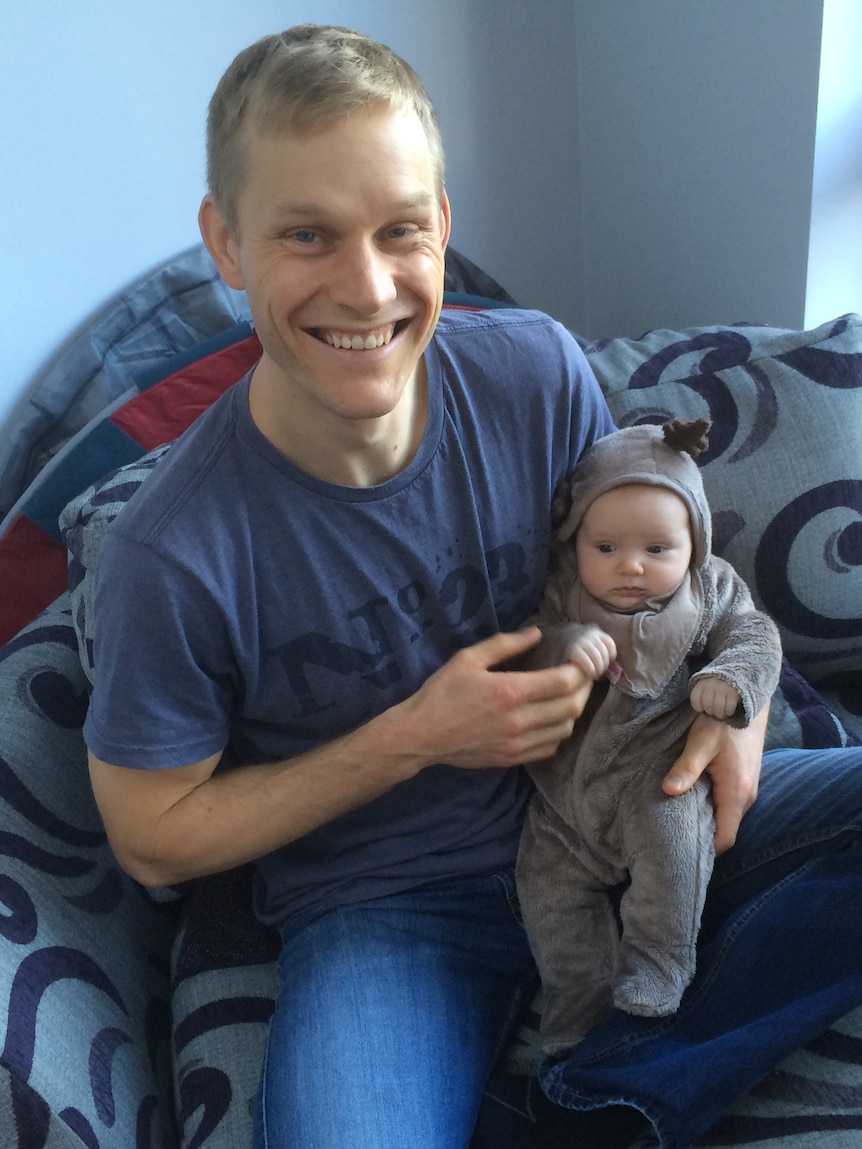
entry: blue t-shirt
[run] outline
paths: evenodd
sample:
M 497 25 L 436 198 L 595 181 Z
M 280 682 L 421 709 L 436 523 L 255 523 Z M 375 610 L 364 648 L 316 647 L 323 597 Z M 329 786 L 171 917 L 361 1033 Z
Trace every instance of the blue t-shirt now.
M 289 758 L 348 732 L 409 695 L 456 650 L 502 630 L 515 629 L 536 607 L 545 578 L 550 537 L 549 507 L 556 486 L 591 442 L 614 429 L 603 397 L 573 337 L 539 312 L 496 310 L 479 313 L 444 313 L 426 354 L 429 419 L 418 453 L 404 471 L 381 485 L 356 489 L 315 479 L 292 464 L 259 432 L 248 412 L 248 377 L 229 390 L 180 439 L 108 530 L 99 561 L 95 618 L 95 686 L 85 726 L 86 741 L 97 758 L 124 766 L 156 770 L 191 763 L 223 750 L 231 766 Z M 426 769 L 380 797 L 260 860 L 260 916 L 275 923 L 313 902 L 349 902 L 460 874 L 489 872 L 513 862 L 528 788 L 522 770 L 464 770 L 442 765 Z

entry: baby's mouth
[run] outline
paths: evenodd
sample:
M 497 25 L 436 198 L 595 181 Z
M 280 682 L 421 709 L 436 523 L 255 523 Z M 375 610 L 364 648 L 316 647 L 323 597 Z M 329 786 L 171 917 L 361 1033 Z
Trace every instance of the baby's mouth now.
M 359 351 L 376 349 L 389 344 L 396 333 L 406 321 L 399 322 L 365 332 L 357 332 L 353 333 L 319 328 L 315 328 L 312 333 L 320 340 L 337 349 Z

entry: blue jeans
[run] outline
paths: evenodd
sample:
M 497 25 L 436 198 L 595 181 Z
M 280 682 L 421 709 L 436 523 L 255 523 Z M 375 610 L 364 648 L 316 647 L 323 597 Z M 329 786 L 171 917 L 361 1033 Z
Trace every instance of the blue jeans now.
M 745 819 L 736 846 L 717 862 L 705 911 L 696 977 L 676 1015 L 666 1019 L 644 1019 L 614 1011 L 570 1056 L 540 1069 L 545 1096 L 527 1080 L 494 1074 L 483 1102 L 481 1097 L 505 1033 L 533 981 L 533 968 L 517 913 L 510 875 L 464 880 L 351 906 L 310 910 L 289 924 L 280 965 L 284 984 L 272 1023 L 256 1121 L 255 1149 L 353 1149 L 465 1149 L 477 1120 L 472 1149 L 626 1145 L 647 1117 L 667 1149 L 692 1145 L 735 1099 L 786 1056 L 862 1000 L 862 838 L 862 748 L 813 752 L 775 751 L 765 757 L 760 799 Z
M 279 966 L 283 985 L 272 1021 L 255 1121 L 255 1149 L 463 1149 L 469 1143 L 487 1079 L 535 971 L 517 909 L 513 874 L 466 878 L 346 906 L 320 907 L 295 915 L 285 931 Z

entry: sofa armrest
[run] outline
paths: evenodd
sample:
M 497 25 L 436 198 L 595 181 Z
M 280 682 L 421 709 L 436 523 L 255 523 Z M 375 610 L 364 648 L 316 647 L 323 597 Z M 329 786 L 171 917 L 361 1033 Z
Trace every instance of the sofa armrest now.
M 169 954 L 177 907 L 154 902 L 119 870 L 108 846 L 90 790 L 81 728 L 88 696 L 66 595 L 0 651 L 0 932 L 0 1070 L 0 1125 L 18 1133 L 17 1145 L 67 1144 L 63 1130 L 73 1134 L 68 1144 L 126 1149 L 133 1144 L 172 1146 L 176 1143 L 172 1113 L 168 1011 Z

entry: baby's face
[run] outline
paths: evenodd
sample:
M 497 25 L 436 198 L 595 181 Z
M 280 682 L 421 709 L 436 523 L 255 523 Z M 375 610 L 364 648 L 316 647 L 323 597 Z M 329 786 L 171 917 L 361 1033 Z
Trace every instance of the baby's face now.
M 668 594 L 683 580 L 691 560 L 692 546 L 688 509 L 682 498 L 666 488 L 625 484 L 601 495 L 590 505 L 581 522 L 576 539 L 577 560 L 582 583 L 588 592 L 614 610 L 631 613 L 642 609 L 648 599 Z

